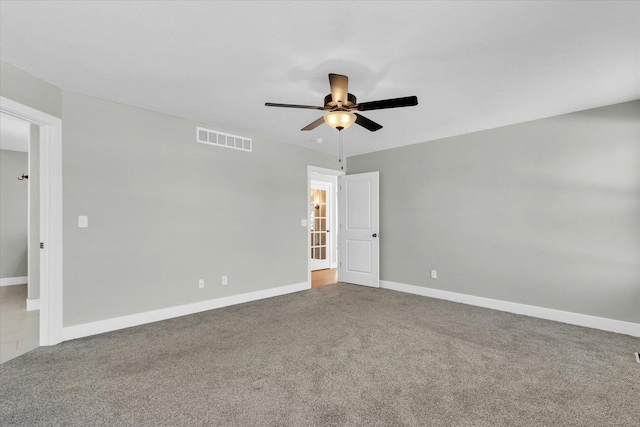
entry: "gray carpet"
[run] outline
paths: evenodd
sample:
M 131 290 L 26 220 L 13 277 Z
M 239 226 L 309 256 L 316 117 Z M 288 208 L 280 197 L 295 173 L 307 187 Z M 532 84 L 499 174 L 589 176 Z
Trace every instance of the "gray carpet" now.
M 637 426 L 640 419 L 640 365 L 633 358 L 640 342 L 637 338 L 390 291 L 340 284 L 208 312 L 40 348 L 0 366 L 0 425 L 137 426 L 323 426 L 327 425 L 372 426 L 413 425 L 446 426 Z

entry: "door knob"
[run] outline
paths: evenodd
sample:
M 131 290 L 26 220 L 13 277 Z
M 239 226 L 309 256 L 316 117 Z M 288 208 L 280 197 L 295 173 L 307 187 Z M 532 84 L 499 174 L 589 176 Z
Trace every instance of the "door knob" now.
M 329 233 L 330 231 L 331 230 L 326 230 L 326 233 Z

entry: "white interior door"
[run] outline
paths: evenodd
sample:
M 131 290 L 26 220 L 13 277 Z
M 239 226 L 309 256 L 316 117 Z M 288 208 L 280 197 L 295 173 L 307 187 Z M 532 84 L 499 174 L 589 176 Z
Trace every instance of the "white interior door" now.
M 310 241 L 311 271 L 331 268 L 331 254 L 333 246 L 333 242 L 331 228 L 332 212 L 332 198 L 331 183 L 316 181 L 311 181 L 310 204 Z
M 340 260 L 339 273 L 340 281 L 349 283 L 375 287 L 379 287 L 379 172 L 371 172 L 359 174 L 339 176 L 340 242 Z

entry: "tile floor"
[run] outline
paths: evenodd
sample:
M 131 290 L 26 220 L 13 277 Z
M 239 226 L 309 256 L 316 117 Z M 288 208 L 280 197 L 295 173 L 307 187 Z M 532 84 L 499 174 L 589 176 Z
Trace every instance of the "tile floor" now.
M 23 285 L 6 286 L 0 287 L 0 363 L 3 363 L 38 347 L 39 345 L 39 311 L 26 311 L 27 285 Z

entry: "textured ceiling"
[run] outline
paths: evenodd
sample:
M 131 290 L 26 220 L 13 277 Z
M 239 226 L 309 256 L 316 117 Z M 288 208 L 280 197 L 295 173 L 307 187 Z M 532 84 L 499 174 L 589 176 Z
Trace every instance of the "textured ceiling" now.
M 323 97 L 329 93 L 327 74 L 331 72 L 350 76 L 350 90 L 361 102 L 412 95 L 420 99 L 417 107 L 366 112 L 365 116 L 385 126 L 373 134 L 356 125 L 343 132 L 346 156 L 441 138 L 640 98 L 640 1 L 389 2 L 385 1 L 278 2 L 60 1 L 0 1 L 0 52 L 2 59 L 64 89 L 206 123 L 223 130 L 259 138 L 266 138 L 337 154 L 338 132 L 324 125 L 308 133 L 299 129 L 321 116 L 320 111 L 268 108 L 264 102 L 322 105 Z

